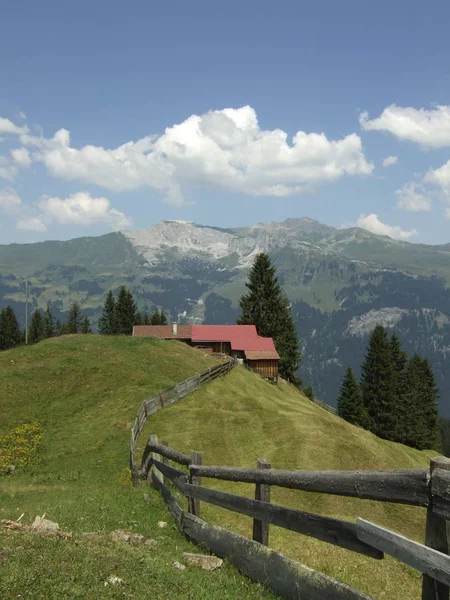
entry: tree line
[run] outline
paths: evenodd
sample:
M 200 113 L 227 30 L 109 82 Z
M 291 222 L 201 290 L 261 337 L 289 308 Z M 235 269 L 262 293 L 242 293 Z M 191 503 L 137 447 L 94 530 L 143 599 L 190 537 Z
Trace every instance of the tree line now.
M 156 309 L 150 316 L 147 311 L 139 312 L 132 293 L 126 286 L 121 286 L 116 298 L 111 291 L 108 292 L 98 326 L 99 333 L 105 335 L 131 335 L 134 325 L 165 325 L 169 322 L 163 309 Z M 62 322 L 53 316 L 50 303 L 44 312 L 38 309 L 33 312 L 28 330 L 28 343 L 33 344 L 52 337 L 69 334 L 91 334 L 92 330 L 90 319 L 83 315 L 79 303 L 75 302 L 70 305 L 66 322 Z M 11 306 L 7 306 L 0 311 L 0 350 L 8 349 L 25 343 L 25 331 L 20 328 L 16 314 Z
M 438 393 L 433 372 L 427 359 L 416 353 L 410 358 L 402 348 L 400 341 L 395 331 L 389 339 L 386 329 L 379 325 L 373 331 L 369 339 L 366 355 L 361 368 L 361 380 L 358 382 L 351 368 L 347 369 L 343 379 L 338 398 L 338 414 L 347 421 L 371 431 L 381 438 L 402 443 L 415 448 L 440 450 L 442 445 L 437 403 Z

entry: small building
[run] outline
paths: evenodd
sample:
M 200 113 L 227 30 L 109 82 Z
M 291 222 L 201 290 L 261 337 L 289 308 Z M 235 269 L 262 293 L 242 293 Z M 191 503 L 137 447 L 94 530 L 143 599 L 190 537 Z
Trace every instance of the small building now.
M 148 336 L 163 339 L 173 339 L 185 342 L 194 347 L 209 353 L 220 353 L 238 358 L 251 369 L 264 377 L 276 380 L 278 376 L 279 362 L 279 357 L 272 338 L 266 338 L 259 336 L 254 325 L 179 325 L 175 323 L 173 325 L 153 326 L 134 326 L 133 331 L 133 336 Z

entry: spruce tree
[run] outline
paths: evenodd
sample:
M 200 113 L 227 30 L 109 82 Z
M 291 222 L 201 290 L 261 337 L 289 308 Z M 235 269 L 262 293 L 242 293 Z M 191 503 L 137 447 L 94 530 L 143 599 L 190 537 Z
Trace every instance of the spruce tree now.
M 55 336 L 59 336 L 63 335 L 63 330 L 64 328 L 60 320 L 58 319 L 56 319 L 55 326 Z
M 81 321 L 80 329 L 80 333 L 83 334 L 90 334 L 93 332 L 92 331 L 89 318 L 86 315 Z
M 423 444 L 424 448 L 441 451 L 442 447 L 442 443 L 440 431 L 437 401 L 439 397 L 434 375 L 427 358 L 421 358 L 421 410 L 423 422 L 424 437 Z
M 256 257 L 248 278 L 246 285 L 248 293 L 240 298 L 241 315 L 237 322 L 241 324 L 254 324 L 259 335 L 265 337 L 272 337 L 280 357 L 279 370 L 282 377 L 297 385 L 301 383 L 297 375 L 298 365 L 301 359 L 301 354 L 299 350 L 299 343 L 291 313 L 289 303 L 275 275 L 276 269 L 271 263 L 269 256 L 265 253 L 260 253 Z
M 160 325 L 167 325 L 168 323 L 168 321 L 165 313 L 163 309 L 161 309 L 160 314 Z
M 71 306 L 69 312 L 68 318 L 65 329 L 65 333 L 70 334 L 75 334 L 79 333 L 81 324 L 80 319 L 81 319 L 80 308 L 79 304 L 75 301 Z
M 137 308 L 131 291 L 124 286 L 121 286 L 115 305 L 115 316 L 117 331 L 118 334 L 127 335 L 131 335 L 136 319 Z
M 397 426 L 394 440 L 402 443 L 406 443 L 407 432 L 406 431 L 408 415 L 408 404 L 407 400 L 408 388 L 408 378 L 407 374 L 408 360 L 407 353 L 402 349 L 400 341 L 396 333 L 393 331 L 390 342 L 390 351 L 393 370 L 396 419 Z
M 12 348 L 23 342 L 23 336 L 21 331 L 14 311 L 11 306 L 7 306 L 0 311 L 0 349 L 4 350 L 5 349 Z
M 160 313 L 158 309 L 156 309 L 152 314 L 151 316 L 150 323 L 152 326 L 159 325 L 161 324 L 160 319 Z
M 397 423 L 396 402 L 394 370 L 391 358 L 389 338 L 383 326 L 377 325 L 369 338 L 368 349 L 362 367 L 361 387 L 364 404 L 369 415 L 371 431 L 380 437 L 390 440 L 395 440 L 397 433 Z
M 53 337 L 55 334 L 55 324 L 52 312 L 51 310 L 50 303 L 47 303 L 47 307 L 44 316 L 44 337 L 47 338 Z
M 143 324 L 143 319 L 142 314 L 138 311 L 136 311 L 135 320 L 134 325 L 135 325 L 139 326 Z
M 337 403 L 338 415 L 347 421 L 355 425 L 368 429 L 370 422 L 364 403 L 360 387 L 355 377 L 352 369 L 349 366 L 345 373 L 340 390 Z
M 107 295 L 104 305 L 102 313 L 98 323 L 98 330 L 101 335 L 113 335 L 117 333 L 117 329 L 115 309 L 116 302 L 114 297 L 112 291 L 110 290 Z
M 143 313 L 142 318 L 142 324 L 145 325 L 150 325 L 151 323 L 147 310 L 146 309 Z
M 41 341 L 45 338 L 45 326 L 44 319 L 41 312 L 39 310 L 35 310 L 32 315 L 30 327 L 29 326 L 28 339 L 29 343 L 32 344 L 37 343 Z

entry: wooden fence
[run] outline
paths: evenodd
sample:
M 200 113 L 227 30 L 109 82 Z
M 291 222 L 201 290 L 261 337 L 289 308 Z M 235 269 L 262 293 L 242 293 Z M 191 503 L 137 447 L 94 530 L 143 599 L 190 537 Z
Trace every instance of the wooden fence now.
M 136 418 L 131 431 L 130 452 L 130 467 L 134 483 L 137 478 L 137 466 L 135 458 L 137 442 L 146 422 L 150 416 L 159 410 L 172 404 L 189 394 L 198 390 L 204 385 L 216 378 L 226 374 L 234 367 L 236 366 L 237 362 L 235 358 L 224 357 L 226 361 L 205 370 L 199 374 L 174 386 L 157 393 L 150 397 L 143 400 L 138 410 Z
M 213 553 L 226 558 L 249 577 L 263 584 L 283 598 L 309 600 L 371 599 L 364 594 L 269 549 L 269 528 L 271 524 L 380 560 L 386 553 L 423 573 L 422 600 L 449 600 L 450 562 L 446 521 L 450 519 L 450 459 L 439 457 L 432 460 L 429 470 L 415 470 L 376 472 L 318 471 L 291 471 L 275 470 L 263 459 L 258 460 L 256 469 L 202 465 L 202 453 L 194 452 L 189 456 L 170 448 L 167 442 L 159 443 L 156 436 L 151 436 L 144 451 L 137 477 L 151 482 L 162 494 L 179 529 L 192 540 L 206 547 Z M 417 506 L 427 508 L 425 546 L 360 518 L 353 523 L 280 506 L 270 502 L 270 490 L 272 486 Z M 216 526 L 211 526 L 199 518 L 201 501 L 245 515 L 253 519 L 253 539 L 251 540 Z M 255 484 L 255 500 L 201 486 L 203 478 Z M 173 492 L 174 489 L 187 498 L 187 511 L 183 510 Z M 169 460 L 187 468 L 183 471 L 170 465 Z

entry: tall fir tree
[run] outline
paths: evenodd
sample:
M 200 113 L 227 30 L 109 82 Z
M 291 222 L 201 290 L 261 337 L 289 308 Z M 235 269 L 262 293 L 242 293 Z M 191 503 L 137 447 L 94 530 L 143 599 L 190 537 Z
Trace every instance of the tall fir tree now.
M 55 328 L 55 323 L 51 309 L 50 303 L 47 303 L 46 310 L 44 314 L 44 337 L 47 338 L 53 337 L 56 333 Z
M 408 392 L 408 376 L 407 372 L 408 364 L 408 357 L 406 352 L 402 349 L 400 341 L 395 331 L 392 334 L 390 342 L 390 353 L 393 370 L 396 419 L 397 426 L 395 435 L 393 439 L 401 443 L 406 443 L 407 431 L 406 433 L 408 414 L 408 402 L 407 398 Z
M 113 335 L 117 333 L 116 310 L 116 301 L 111 290 L 107 294 L 102 313 L 98 323 L 98 330 L 101 335 Z
M 241 315 L 237 322 L 241 324 L 254 324 L 260 336 L 267 337 L 272 337 L 280 357 L 279 370 L 281 376 L 292 383 L 299 386 L 301 382 L 297 374 L 298 365 L 301 359 L 301 353 L 299 349 L 299 343 L 290 309 L 289 302 L 282 289 L 275 275 L 276 269 L 271 263 L 269 256 L 265 253 L 260 253 L 256 257 L 248 278 L 246 285 L 248 293 L 240 298 Z
M 117 334 L 128 335 L 132 335 L 133 327 L 136 321 L 137 308 L 131 291 L 124 286 L 122 286 L 119 291 L 115 306 L 115 315 L 117 330 Z
M 371 334 L 365 359 L 362 366 L 361 388 L 364 404 L 369 415 L 371 431 L 380 437 L 390 440 L 395 440 L 397 435 L 397 418 L 394 369 L 392 364 L 389 339 L 383 326 L 377 325 Z
M 71 306 L 69 312 L 67 322 L 65 328 L 65 334 L 75 334 L 79 333 L 81 324 L 81 310 L 79 304 L 75 301 Z
M 352 369 L 349 366 L 345 373 L 341 386 L 337 403 L 338 415 L 347 421 L 355 425 L 368 429 L 370 425 L 370 420 L 366 408 L 365 408 L 361 391 Z
M 156 309 L 152 315 L 150 320 L 150 324 L 153 325 L 167 325 L 168 321 L 165 313 L 163 309 L 159 310 L 160 309 Z
M 12 348 L 22 343 L 23 339 L 23 335 L 21 331 L 14 311 L 11 306 L 7 306 L 0 311 L 0 348 L 1 350 Z
M 30 344 L 37 343 L 41 341 L 45 338 L 45 327 L 44 318 L 39 310 L 35 310 L 32 315 L 31 321 L 28 333 L 28 340 Z
M 421 410 L 423 422 L 424 434 L 424 448 L 440 451 L 442 448 L 437 401 L 439 397 L 434 375 L 427 358 L 421 358 L 421 367 L 420 365 L 422 389 L 421 400 Z
M 163 309 L 161 309 L 160 312 L 160 324 L 162 325 L 166 325 L 168 324 L 168 320 L 166 315 Z
M 147 310 L 144 310 L 142 317 L 142 324 L 145 325 L 150 325 L 151 323 L 149 315 Z
M 92 332 L 90 321 L 88 317 L 84 316 L 81 321 L 80 327 L 80 331 L 78 331 L 82 334 L 91 334 Z
M 56 319 L 55 324 L 55 336 L 59 336 L 63 335 L 64 326 L 63 325 L 59 319 Z

